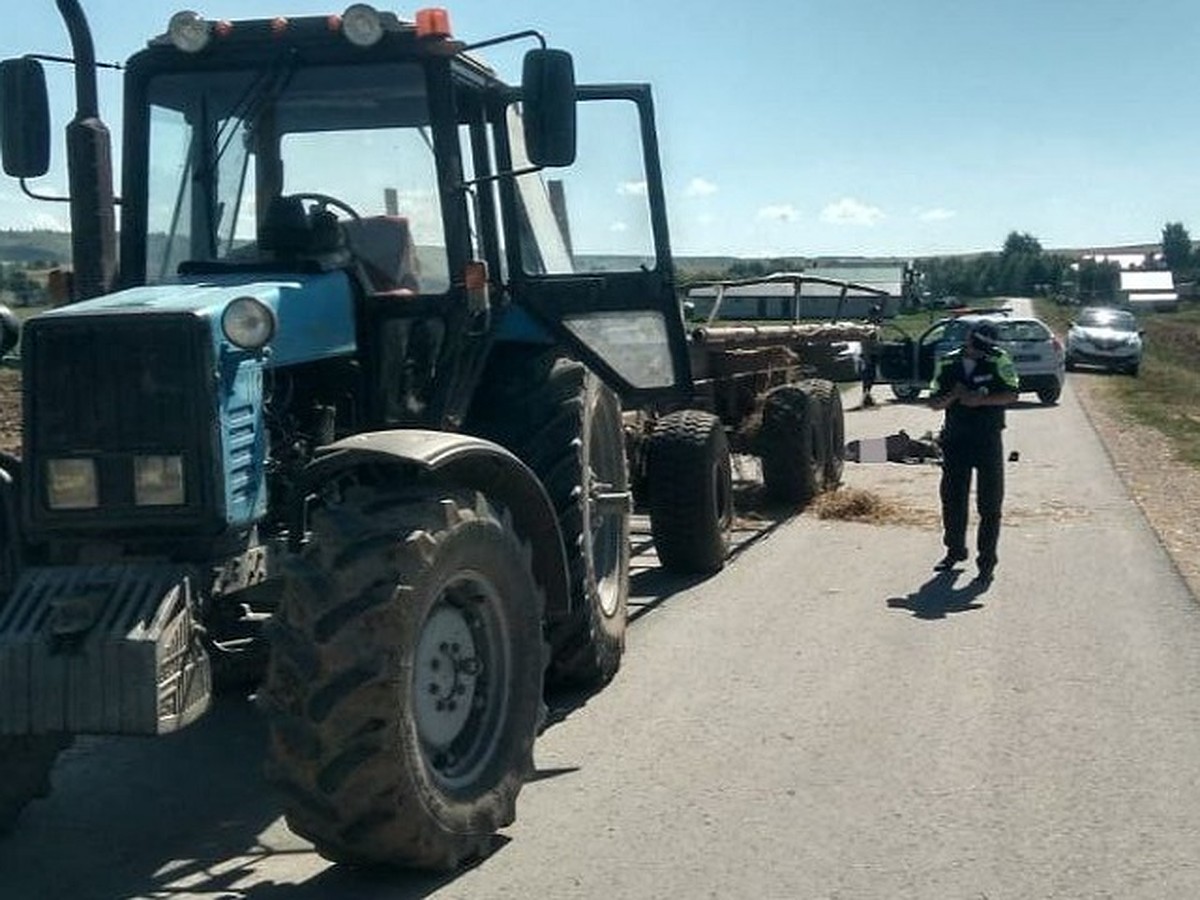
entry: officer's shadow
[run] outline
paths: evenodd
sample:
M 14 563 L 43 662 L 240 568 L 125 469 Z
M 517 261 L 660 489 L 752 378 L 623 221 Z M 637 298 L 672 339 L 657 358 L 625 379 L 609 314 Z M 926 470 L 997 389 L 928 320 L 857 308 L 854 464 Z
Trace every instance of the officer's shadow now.
M 980 609 L 984 605 L 976 599 L 988 589 L 989 585 L 977 580 L 971 580 L 961 587 L 956 587 L 955 582 L 966 574 L 961 571 L 950 570 L 938 573 L 914 592 L 902 597 L 887 598 L 888 607 L 894 609 L 908 609 L 917 618 L 930 620 L 943 619 L 949 614 Z

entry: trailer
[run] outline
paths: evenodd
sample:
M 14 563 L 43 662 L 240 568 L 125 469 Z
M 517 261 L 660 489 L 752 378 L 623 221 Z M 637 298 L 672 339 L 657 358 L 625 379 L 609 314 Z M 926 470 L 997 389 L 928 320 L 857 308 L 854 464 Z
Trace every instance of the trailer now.
M 645 406 L 625 413 L 628 454 L 636 503 L 648 512 L 656 551 L 664 568 L 685 573 L 709 573 L 721 569 L 727 556 L 735 513 L 732 454 L 757 457 L 767 500 L 799 510 L 820 493 L 836 489 L 841 483 L 845 458 L 844 417 L 836 368 L 844 346 L 856 342 L 867 354 L 878 340 L 880 326 L 873 322 L 802 320 L 804 284 L 815 283 L 840 287 L 842 300 L 853 293 L 888 298 L 888 292 L 870 286 L 801 273 L 778 273 L 760 278 L 713 281 L 692 286 L 717 287 L 717 298 L 702 324 L 689 330 L 688 343 L 693 393 L 683 406 L 671 408 Z M 728 288 L 759 284 L 783 284 L 792 286 L 791 320 L 767 323 L 725 322 L 719 316 Z

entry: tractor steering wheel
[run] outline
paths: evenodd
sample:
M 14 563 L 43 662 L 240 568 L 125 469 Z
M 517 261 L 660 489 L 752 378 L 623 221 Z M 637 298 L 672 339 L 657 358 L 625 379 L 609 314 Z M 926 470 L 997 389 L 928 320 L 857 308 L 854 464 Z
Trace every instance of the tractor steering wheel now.
M 354 208 L 344 201 L 329 195 L 317 192 L 303 192 L 288 195 L 297 200 L 314 202 L 319 210 L 332 207 L 344 212 L 352 221 L 358 221 L 362 218 Z

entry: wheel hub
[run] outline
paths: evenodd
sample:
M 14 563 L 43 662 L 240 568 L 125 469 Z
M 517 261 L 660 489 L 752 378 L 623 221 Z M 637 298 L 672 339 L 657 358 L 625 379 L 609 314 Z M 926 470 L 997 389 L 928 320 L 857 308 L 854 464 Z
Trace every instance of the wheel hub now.
M 421 738 L 432 748 L 447 748 L 459 736 L 471 715 L 476 697 L 476 688 L 482 669 L 471 628 L 461 610 L 448 605 L 442 605 L 433 611 L 425 622 L 418 645 L 414 678 L 416 718 Z

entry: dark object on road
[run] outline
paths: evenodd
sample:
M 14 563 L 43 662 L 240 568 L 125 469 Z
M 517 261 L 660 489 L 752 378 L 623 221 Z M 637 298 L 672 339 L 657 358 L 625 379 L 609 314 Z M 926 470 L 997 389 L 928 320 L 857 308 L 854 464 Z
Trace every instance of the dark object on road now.
M 942 456 L 940 447 L 936 439 L 930 432 L 919 439 L 912 438 L 902 429 L 897 433 L 881 438 L 850 441 L 846 449 L 846 459 L 855 462 L 873 462 L 884 461 L 911 464 L 924 462 L 928 460 L 940 460 Z

